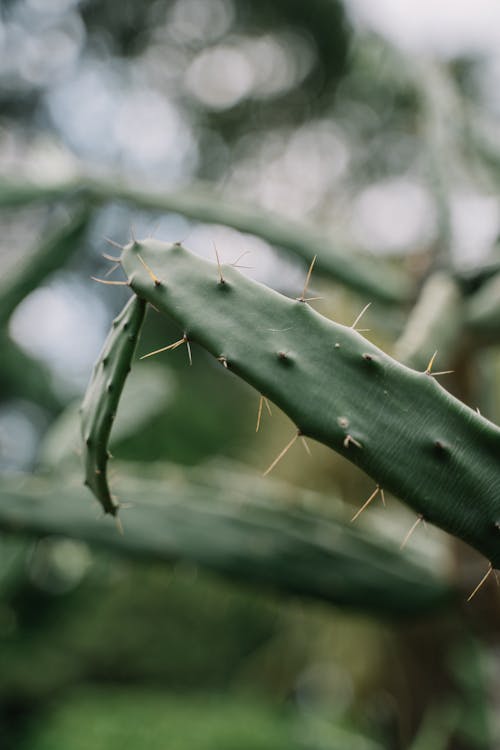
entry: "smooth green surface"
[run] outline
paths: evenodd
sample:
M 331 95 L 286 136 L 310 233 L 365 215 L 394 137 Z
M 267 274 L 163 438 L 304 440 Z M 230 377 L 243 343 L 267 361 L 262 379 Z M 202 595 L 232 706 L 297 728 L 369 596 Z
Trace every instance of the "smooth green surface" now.
M 75 486 L 74 478 L 25 478 L 0 485 L 0 529 L 18 534 L 68 536 L 139 558 L 163 561 L 185 560 L 230 577 L 290 594 L 306 596 L 367 612 L 391 615 L 411 615 L 449 604 L 454 595 L 450 586 L 430 572 L 417 558 L 344 522 L 288 506 L 301 499 L 298 491 L 277 489 L 274 482 L 264 480 L 249 482 L 244 476 L 224 470 L 214 477 L 208 472 L 204 482 L 191 481 L 167 467 L 158 479 L 148 480 L 146 467 L 137 465 L 137 479 L 120 469 L 126 490 L 120 493 L 120 502 L 132 505 L 123 514 L 124 533 L 120 534 L 110 519 L 97 518 L 84 488 Z
M 382 487 L 399 496 L 427 520 L 466 541 L 484 554 L 496 566 L 500 566 L 500 488 L 499 477 L 500 429 L 450 395 L 430 373 L 412 371 L 385 354 L 356 331 L 324 318 L 303 302 L 287 298 L 247 278 L 230 267 L 223 267 L 222 283 L 217 266 L 194 255 L 181 246 L 150 240 L 129 245 L 122 252 L 122 265 L 133 291 L 176 320 L 188 338 L 201 344 L 230 369 L 283 409 L 301 432 L 333 448 L 364 470 Z M 161 283 L 152 282 L 151 272 Z
M 85 483 L 92 491 L 102 505 L 105 512 L 115 515 L 119 506 L 117 501 L 110 493 L 107 477 L 108 449 L 109 439 L 118 404 L 131 363 L 144 317 L 145 309 L 144 301 L 133 296 L 115 320 L 93 372 L 81 409 L 81 422 L 85 471 Z
M 297 738 L 297 718 L 289 712 L 264 705 L 255 700 L 218 695 L 177 696 L 159 691 L 117 688 L 107 690 L 93 686 L 90 690 L 72 696 L 59 708 L 54 707 L 50 715 L 33 729 L 30 741 L 22 746 L 27 750 L 124 750 L 221 750 L 297 750 L 302 747 Z

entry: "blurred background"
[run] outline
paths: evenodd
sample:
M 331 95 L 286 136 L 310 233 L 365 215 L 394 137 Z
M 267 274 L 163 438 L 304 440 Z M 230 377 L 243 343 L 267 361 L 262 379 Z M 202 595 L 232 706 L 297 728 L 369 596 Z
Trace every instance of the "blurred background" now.
M 201 255 L 247 266 L 242 272 L 293 297 L 300 296 L 311 257 L 277 246 L 257 218 L 245 223 L 230 217 L 233 204 L 270 212 L 304 239 L 321 237 L 326 260 L 309 285 L 317 311 L 349 326 L 367 302 L 373 302 L 365 317 L 372 341 L 417 367 L 439 347 L 441 370 L 453 366 L 458 374 L 441 383 L 493 421 L 500 421 L 498 305 L 491 325 L 474 328 L 464 299 L 498 279 L 500 214 L 497 189 L 500 166 L 500 6 L 493 0 L 433 3 L 428 0 L 273 0 L 4 0 L 0 4 L 0 462 L 4 489 L 31 492 L 33 476 L 65 504 L 81 486 L 76 412 L 111 321 L 129 297 L 129 289 L 96 284 L 90 277 L 124 278 L 102 254 L 115 252 L 106 239 L 125 244 L 132 234 L 182 243 Z M 498 596 L 493 582 L 480 593 L 474 610 L 457 606 L 396 621 L 390 613 L 374 614 L 360 601 L 346 607 L 281 592 L 270 571 L 270 585 L 239 581 L 207 571 L 189 548 L 174 554 L 171 562 L 132 558 L 58 534 L 13 535 L 0 514 L 0 747 L 39 750 L 105 748 L 377 750 L 500 747 Z M 368 479 L 322 446 L 311 444 L 311 457 L 297 445 L 275 470 L 275 482 L 256 487 L 262 472 L 288 440 L 293 425 L 276 409 L 263 413 L 259 433 L 255 429 L 259 397 L 194 345 L 192 368 L 183 348 L 134 365 L 112 447 L 119 464 L 113 482 L 117 494 L 142 494 L 141 480 L 159 494 L 163 475 L 181 489 L 189 479 L 209 497 L 247 502 L 256 493 L 289 507 L 350 516 L 374 488 Z M 462 581 L 461 603 L 485 570 L 485 561 L 433 529 L 418 529 L 407 546 L 416 560 L 449 582 Z M 447 326 L 416 355 L 403 348 L 405 324 L 427 278 L 444 269 L 462 297 L 442 314 Z M 390 305 L 343 285 L 328 269 L 326 239 L 356 264 L 363 258 L 410 281 L 414 291 Z M 389 511 L 370 509 L 365 524 L 399 545 L 415 517 L 391 497 Z M 139 346 L 140 355 L 180 338 L 176 326 L 150 312 Z M 210 196 L 208 213 L 195 201 L 185 210 L 173 210 L 167 197 L 176 193 Z M 88 492 L 83 501 L 92 518 L 99 515 Z

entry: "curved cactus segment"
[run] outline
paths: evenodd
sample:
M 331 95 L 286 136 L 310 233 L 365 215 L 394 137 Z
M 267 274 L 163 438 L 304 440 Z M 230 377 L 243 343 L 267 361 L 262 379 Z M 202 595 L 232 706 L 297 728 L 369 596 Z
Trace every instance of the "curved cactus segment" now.
M 105 513 L 116 515 L 119 505 L 110 492 L 107 478 L 108 442 L 118 404 L 130 366 L 144 318 L 145 302 L 137 296 L 133 296 L 115 320 L 93 372 L 81 409 L 81 421 L 85 470 L 85 484 L 89 487 L 101 504 Z
M 181 246 L 150 240 L 126 246 L 120 259 L 134 291 L 180 324 L 188 340 L 197 341 L 222 362 L 286 412 L 302 434 L 323 442 L 362 468 L 379 485 L 397 495 L 425 519 L 462 539 L 486 555 L 495 567 L 500 566 L 500 486 L 499 477 L 500 429 L 448 394 L 428 372 L 416 372 L 396 362 L 353 330 L 324 318 L 302 301 L 292 300 L 246 278 L 232 268 L 224 266 L 222 280 L 216 264 L 197 257 Z M 152 269 L 158 281 L 154 282 L 145 266 Z

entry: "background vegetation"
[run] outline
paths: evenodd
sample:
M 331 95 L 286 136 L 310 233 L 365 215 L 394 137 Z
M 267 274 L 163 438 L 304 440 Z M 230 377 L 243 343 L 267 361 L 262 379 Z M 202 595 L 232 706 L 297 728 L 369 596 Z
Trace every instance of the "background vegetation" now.
M 183 348 L 134 366 L 113 435 L 114 491 L 135 507 L 123 513 L 124 537 L 93 507 L 90 493 L 82 487 L 77 409 L 111 320 L 128 298 L 129 290 L 98 285 L 89 277 L 123 278 L 101 254 L 112 252 L 104 237 L 120 243 L 151 233 L 213 258 L 215 244 L 222 260 L 252 267 L 244 272 L 294 298 L 300 295 L 312 255 L 319 255 L 310 287 L 318 311 L 349 326 L 368 302 L 373 303 L 363 319 L 373 342 L 420 370 L 438 348 L 439 370 L 454 369 L 441 383 L 493 421 L 500 422 L 498 275 L 498 61 L 494 55 L 493 10 L 479 4 L 462 27 L 440 16 L 418 37 L 419 17 L 397 30 L 398 12 L 387 5 L 327 0 L 155 0 L 88 0 L 9 0 L 0 7 L 0 471 L 0 743 L 3 749 L 107 748 L 376 750 L 496 748 L 499 742 L 499 598 L 493 575 L 469 605 L 464 601 L 486 571 L 486 560 L 436 529 L 418 527 L 403 551 L 398 548 L 416 517 L 393 498 L 366 511 L 356 529 L 346 524 L 374 488 L 370 480 L 324 447 L 311 444 L 311 457 L 297 444 L 266 481 L 259 476 L 288 440 L 292 425 L 274 408 L 255 429 L 259 397 L 195 346 L 191 368 Z M 177 339 L 179 331 L 150 310 L 139 348 L 140 355 Z

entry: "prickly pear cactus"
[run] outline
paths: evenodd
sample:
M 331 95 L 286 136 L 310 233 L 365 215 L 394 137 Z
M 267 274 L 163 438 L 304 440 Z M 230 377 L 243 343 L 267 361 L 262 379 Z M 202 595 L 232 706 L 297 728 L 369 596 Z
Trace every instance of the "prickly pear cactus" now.
M 178 244 L 170 245 L 153 240 L 131 243 L 123 249 L 120 261 L 131 289 L 136 295 L 178 322 L 184 334 L 181 342 L 198 341 L 228 369 L 248 382 L 287 413 L 297 426 L 296 436 L 308 436 L 329 446 L 368 473 L 380 488 L 387 489 L 401 498 L 421 517 L 462 539 L 486 555 L 494 568 L 500 566 L 500 486 L 499 477 L 500 429 L 450 395 L 433 376 L 431 365 L 423 372 L 414 371 L 392 359 L 355 330 L 326 319 L 311 308 L 303 298 L 289 299 L 241 275 L 234 269 L 199 258 Z

